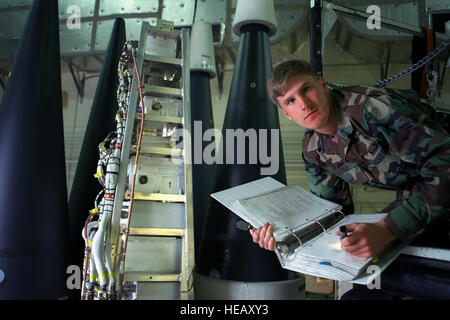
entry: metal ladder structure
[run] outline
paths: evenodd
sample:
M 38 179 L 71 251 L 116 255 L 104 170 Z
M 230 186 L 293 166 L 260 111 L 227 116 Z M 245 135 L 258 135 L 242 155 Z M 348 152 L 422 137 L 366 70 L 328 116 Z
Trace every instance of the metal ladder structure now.
M 111 225 L 112 258 L 116 277 L 122 273 L 121 281 L 115 287 L 124 289 L 118 294 L 124 299 L 193 299 L 194 235 L 192 189 L 192 164 L 190 135 L 184 135 L 181 143 L 179 137 L 180 132 L 191 132 L 190 99 L 189 29 L 174 30 L 173 23 L 159 20 L 156 28 L 143 21 L 138 47 L 136 60 L 142 84 L 144 106 L 141 105 L 136 72 L 134 69 L 128 112 L 122 147 L 122 151 Z M 141 146 L 135 175 L 130 174 L 134 169 L 138 130 L 140 126 L 142 106 L 144 107 L 145 119 Z M 131 176 L 135 176 L 135 187 L 134 198 L 130 196 Z M 128 238 L 124 266 L 121 262 L 125 238 Z M 127 229 L 128 214 L 131 214 L 130 225 Z M 130 197 L 133 203 L 130 213 Z

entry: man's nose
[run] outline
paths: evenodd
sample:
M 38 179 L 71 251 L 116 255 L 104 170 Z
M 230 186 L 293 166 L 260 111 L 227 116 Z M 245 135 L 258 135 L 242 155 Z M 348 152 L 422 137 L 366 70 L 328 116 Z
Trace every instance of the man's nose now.
M 301 96 L 300 98 L 299 96 L 299 99 L 301 103 L 300 105 L 301 105 L 302 110 L 309 110 L 311 108 L 311 104 L 310 100 L 306 97 L 305 96 Z

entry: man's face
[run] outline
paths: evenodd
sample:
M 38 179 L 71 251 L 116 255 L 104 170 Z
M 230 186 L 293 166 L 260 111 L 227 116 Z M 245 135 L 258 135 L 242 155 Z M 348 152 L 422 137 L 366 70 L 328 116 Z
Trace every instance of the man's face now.
M 331 97 L 328 91 L 326 82 L 320 77 L 317 81 L 312 75 L 295 75 L 290 78 L 287 83 L 287 88 L 284 95 L 277 97 L 278 104 L 285 115 L 289 120 L 293 120 L 299 125 L 305 128 L 328 134 L 335 134 L 336 126 L 334 119 L 334 113 L 331 109 Z

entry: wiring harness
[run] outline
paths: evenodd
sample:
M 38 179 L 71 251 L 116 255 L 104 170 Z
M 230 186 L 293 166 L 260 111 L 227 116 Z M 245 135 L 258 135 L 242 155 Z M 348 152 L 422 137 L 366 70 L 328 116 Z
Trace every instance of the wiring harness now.
M 95 207 L 91 210 L 83 228 L 82 235 L 85 242 L 85 254 L 83 276 L 83 286 L 80 299 L 85 300 L 112 300 L 116 299 L 115 276 L 113 263 L 111 257 L 112 250 L 111 245 L 111 221 L 113 212 L 116 189 L 120 166 L 120 160 L 123 139 L 129 104 L 131 88 L 130 62 L 136 53 L 137 41 L 129 41 L 124 44 L 118 66 L 118 76 L 119 80 L 117 92 L 118 109 L 115 118 L 116 126 L 115 131 L 110 132 L 105 139 L 98 145 L 99 157 L 95 177 L 103 188 L 97 196 L 94 203 Z

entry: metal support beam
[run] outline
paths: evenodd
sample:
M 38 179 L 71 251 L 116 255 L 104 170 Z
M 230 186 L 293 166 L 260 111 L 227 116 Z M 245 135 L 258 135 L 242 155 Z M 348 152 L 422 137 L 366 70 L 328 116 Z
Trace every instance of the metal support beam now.
M 442 87 L 445 77 L 446 70 L 448 67 L 447 68 L 447 63 L 448 63 L 450 67 L 450 50 L 447 50 L 447 54 L 446 57 L 443 62 L 443 69 L 441 75 L 441 77 L 438 82 L 438 88 L 437 88 L 439 98 L 441 95 L 441 91 Z
M 390 63 L 391 50 L 391 46 L 389 42 L 387 45 L 387 55 L 384 67 L 382 61 L 380 61 L 380 75 L 381 79 L 386 79 L 388 76 L 388 71 Z
M 322 0 L 311 0 L 310 13 L 310 60 L 311 64 L 317 72 L 319 76 L 323 76 L 322 69 L 322 37 L 321 22 Z
M 224 78 L 223 80 L 224 74 L 224 70 L 223 68 L 224 64 L 222 59 L 216 52 L 217 49 L 215 47 L 215 58 L 216 62 L 217 78 L 218 82 L 219 98 L 220 99 L 222 98 L 223 88 L 223 84 Z
M 86 73 L 83 71 L 82 70 L 83 74 L 82 79 L 79 79 L 79 77 L 75 75 L 75 72 L 73 68 L 74 66 L 77 67 L 78 71 L 80 71 L 80 67 L 79 69 L 69 58 L 68 65 L 69 69 L 75 85 L 78 93 L 80 97 L 80 103 L 83 103 L 84 92 L 86 77 Z

